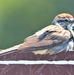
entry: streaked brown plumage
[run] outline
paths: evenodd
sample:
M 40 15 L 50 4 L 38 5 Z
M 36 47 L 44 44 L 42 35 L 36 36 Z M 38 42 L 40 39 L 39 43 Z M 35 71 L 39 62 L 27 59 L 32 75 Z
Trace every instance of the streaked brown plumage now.
M 65 43 L 70 39 L 71 35 L 69 31 L 65 30 L 64 31 L 64 27 L 63 29 L 60 25 L 53 26 L 55 25 L 51 25 L 46 27 L 45 28 L 31 36 L 24 40 L 26 41 L 19 47 L 19 50 L 24 50 L 25 52 L 32 51 L 36 54 L 45 54 L 49 53 L 50 54 L 54 54 L 60 52 L 60 51 L 57 52 L 56 50 L 52 50 L 50 49 L 55 47 L 59 48 L 57 47 Z M 39 36 L 43 36 L 44 32 L 47 32 L 45 31 L 49 32 L 44 38 L 40 40 L 39 37 Z M 41 35 L 38 35 L 39 34 Z M 66 48 L 65 49 L 66 51 Z
M 48 54 L 46 53 L 53 54 L 58 53 L 62 51 L 65 51 L 72 50 L 73 46 L 73 35 L 72 26 L 74 22 L 74 19 L 72 15 L 66 13 L 62 13 L 62 14 L 57 15 L 54 19 L 52 23 L 52 25 L 48 26 L 37 32 L 33 35 L 25 39 L 25 42 L 23 43 L 22 44 L 18 49 L 19 50 L 24 50 L 26 52 L 31 51 L 35 53 L 36 54 Z

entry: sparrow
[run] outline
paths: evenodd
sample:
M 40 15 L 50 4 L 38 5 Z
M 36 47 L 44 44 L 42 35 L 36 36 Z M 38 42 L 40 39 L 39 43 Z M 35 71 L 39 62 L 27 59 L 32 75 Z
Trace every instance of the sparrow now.
M 74 25 L 74 20 L 73 16 L 67 13 L 64 13 L 57 15 L 52 22 L 52 24 L 42 29 L 31 36 L 27 37 L 24 41 L 24 42 L 20 44 L 3 50 L 0 50 L 0 56 L 9 54 L 17 51 L 32 52 L 35 54 L 39 54 L 41 55 L 48 54 L 53 55 L 51 54 L 56 54 L 63 51 L 72 51 L 73 49 L 74 42 L 73 44 L 74 40 L 74 33 L 72 29 Z
M 74 20 L 73 16 L 67 13 L 63 13 L 58 15 L 57 15 L 52 22 L 52 24 L 42 29 L 31 36 L 29 36 L 29 37 L 25 39 L 24 43 L 23 43 L 19 46 L 17 50 L 20 51 L 29 52 L 33 52 L 35 54 L 41 54 L 39 55 L 47 54 L 51 54 L 49 55 L 60 53 L 58 52 L 73 50 L 73 43 L 74 39 L 72 38 L 74 38 L 74 34 L 72 28 L 74 24 Z

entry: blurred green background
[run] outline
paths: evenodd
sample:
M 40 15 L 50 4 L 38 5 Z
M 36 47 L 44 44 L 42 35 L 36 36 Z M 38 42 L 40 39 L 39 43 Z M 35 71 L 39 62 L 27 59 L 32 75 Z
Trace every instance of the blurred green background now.
M 0 49 L 8 48 L 9 47 L 22 43 L 25 38 L 35 33 L 35 32 L 48 25 L 51 24 L 51 23 L 53 19 L 57 14 L 65 12 L 65 13 L 69 13 L 73 15 L 74 15 L 74 8 L 73 10 L 74 4 L 74 0 L 0 0 Z

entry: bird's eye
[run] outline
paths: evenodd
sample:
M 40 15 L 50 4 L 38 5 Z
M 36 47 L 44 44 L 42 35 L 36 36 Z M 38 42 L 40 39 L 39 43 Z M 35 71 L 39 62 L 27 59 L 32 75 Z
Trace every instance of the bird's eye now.
M 68 22 L 69 22 L 67 19 L 63 21 Z

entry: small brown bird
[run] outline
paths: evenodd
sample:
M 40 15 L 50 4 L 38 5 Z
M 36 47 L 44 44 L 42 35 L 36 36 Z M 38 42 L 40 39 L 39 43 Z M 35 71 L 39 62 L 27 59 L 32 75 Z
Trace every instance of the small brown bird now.
M 54 19 L 51 25 L 48 26 L 35 33 L 35 34 L 25 39 L 24 43 L 18 45 L 7 49 L 3 50 L 0 51 L 0 56 L 3 55 L 9 54 L 17 51 L 32 52 L 35 54 L 41 54 L 39 55 L 47 54 L 49 53 L 50 55 L 58 53 L 64 51 L 68 51 L 73 49 L 74 34 L 72 29 L 74 24 L 74 20 L 73 16 L 67 13 L 64 13 L 57 15 Z
M 74 19 L 72 15 L 66 13 L 62 13 L 62 14 L 57 15 L 54 19 L 52 23 L 52 25 L 48 26 L 37 32 L 33 35 L 25 39 L 25 42 L 20 45 L 17 50 L 22 50 L 26 52 L 30 52 L 31 51 L 35 54 L 45 54 L 49 53 L 51 56 L 51 54 L 55 54 L 63 51 L 68 51 L 73 49 L 73 36 L 74 36 L 72 28 L 74 23 Z

